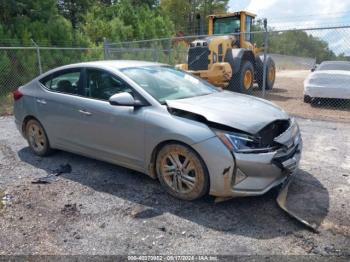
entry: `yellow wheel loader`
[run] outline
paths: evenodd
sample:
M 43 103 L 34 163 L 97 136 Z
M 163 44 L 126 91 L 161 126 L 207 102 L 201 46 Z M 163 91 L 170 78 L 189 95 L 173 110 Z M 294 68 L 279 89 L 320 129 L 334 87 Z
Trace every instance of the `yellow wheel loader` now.
M 204 79 L 215 85 L 234 91 L 244 93 L 251 93 L 255 81 L 261 89 L 263 85 L 263 62 L 264 58 L 262 54 L 263 48 L 258 48 L 253 42 L 251 30 L 255 15 L 248 12 L 243 11 L 219 15 L 209 15 L 208 36 L 194 41 L 189 45 L 187 64 L 180 64 L 175 67 L 187 71 Z M 275 81 L 275 64 L 270 56 L 266 56 L 266 90 L 272 89 Z

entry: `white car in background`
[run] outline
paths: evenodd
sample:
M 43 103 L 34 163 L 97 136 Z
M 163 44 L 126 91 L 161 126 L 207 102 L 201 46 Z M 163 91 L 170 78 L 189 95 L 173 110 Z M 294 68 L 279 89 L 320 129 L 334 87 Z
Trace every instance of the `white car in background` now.
M 311 70 L 314 71 L 305 79 L 304 84 L 304 102 L 309 103 L 315 98 L 322 98 L 345 99 L 350 99 L 350 62 L 346 61 L 326 61 Z

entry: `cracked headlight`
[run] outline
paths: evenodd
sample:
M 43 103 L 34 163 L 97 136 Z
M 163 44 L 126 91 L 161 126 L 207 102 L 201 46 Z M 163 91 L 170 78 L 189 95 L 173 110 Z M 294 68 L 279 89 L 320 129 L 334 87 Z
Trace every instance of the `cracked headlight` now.
M 217 136 L 231 152 L 232 151 L 239 153 L 253 153 L 268 152 L 274 149 L 276 148 L 274 147 L 261 147 L 260 144 L 260 140 L 252 136 L 246 135 L 248 134 L 235 133 L 229 132 L 231 133 L 227 133 L 220 131 L 215 131 L 215 132 Z

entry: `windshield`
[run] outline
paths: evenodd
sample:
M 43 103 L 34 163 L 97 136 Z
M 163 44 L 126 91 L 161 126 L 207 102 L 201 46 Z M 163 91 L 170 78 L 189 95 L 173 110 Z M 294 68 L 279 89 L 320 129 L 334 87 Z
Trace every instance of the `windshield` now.
M 126 68 L 121 70 L 123 73 L 143 88 L 147 92 L 161 103 L 163 104 L 167 100 L 173 100 L 205 95 L 217 92 L 219 90 L 210 84 L 187 73 L 170 67 L 158 66 L 151 66 L 147 67 Z
M 238 16 L 234 17 L 232 17 L 218 18 L 214 19 L 214 26 L 213 33 L 216 34 L 227 34 L 236 33 L 240 32 L 240 17 Z
M 341 70 L 350 71 L 350 62 L 335 62 L 333 63 L 321 63 L 317 69 L 318 70 Z

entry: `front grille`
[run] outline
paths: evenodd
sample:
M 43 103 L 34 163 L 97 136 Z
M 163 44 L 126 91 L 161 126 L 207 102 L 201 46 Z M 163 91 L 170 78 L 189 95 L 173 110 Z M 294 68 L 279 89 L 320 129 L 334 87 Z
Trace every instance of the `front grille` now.
M 293 158 L 296 154 L 300 153 L 299 147 L 297 146 L 295 146 L 293 150 L 287 154 L 273 159 L 272 162 L 274 164 L 283 170 L 290 172 L 294 172 L 297 168 L 298 166 L 298 162 L 294 159 Z
M 274 139 L 281 134 L 287 130 L 290 126 L 290 120 L 277 120 L 273 122 L 272 122 L 266 126 L 258 132 L 258 136 L 260 137 L 260 143 L 262 147 L 272 146 L 275 144 Z
M 188 66 L 189 70 L 208 70 L 208 66 L 209 62 L 208 60 L 208 56 L 210 53 L 208 46 L 194 46 L 189 48 L 188 57 Z
M 299 150 L 297 146 L 295 146 L 294 149 L 287 154 L 285 155 L 283 155 L 279 157 L 274 158 L 273 162 L 274 161 L 275 161 L 281 164 L 282 163 L 287 160 L 291 158 L 297 153 L 299 152 Z

